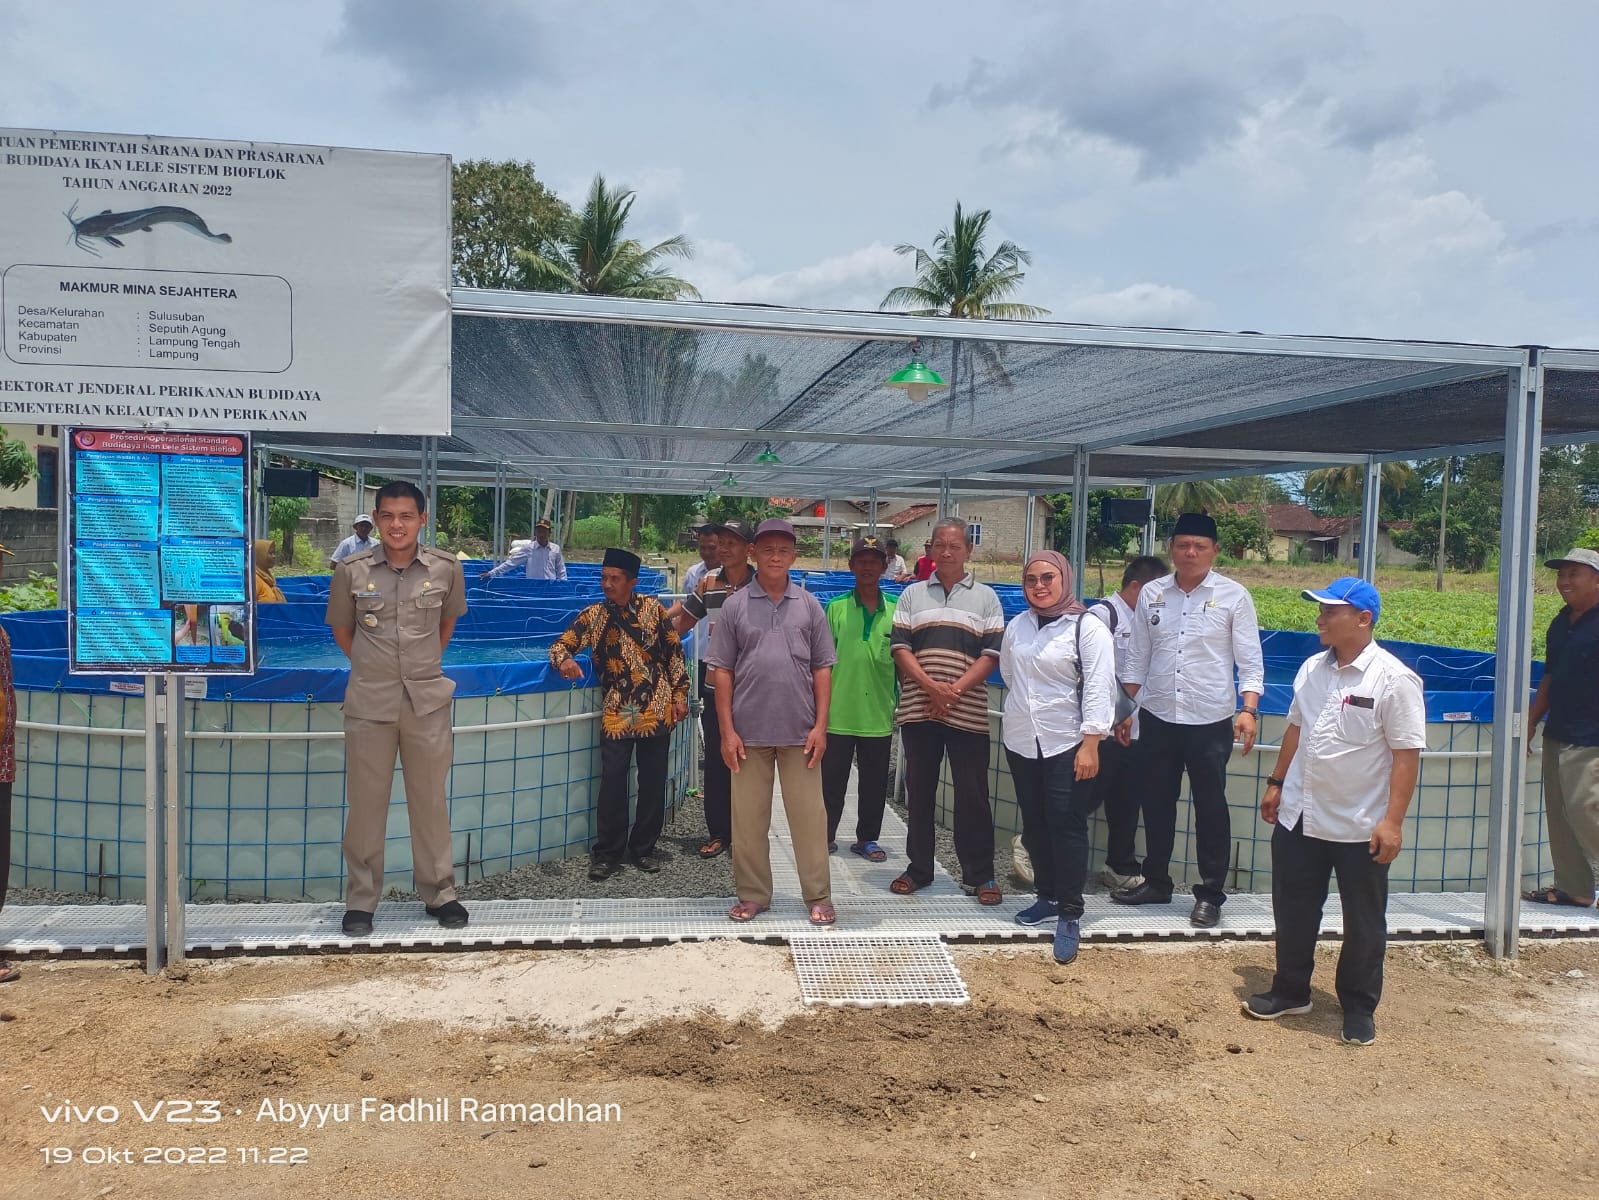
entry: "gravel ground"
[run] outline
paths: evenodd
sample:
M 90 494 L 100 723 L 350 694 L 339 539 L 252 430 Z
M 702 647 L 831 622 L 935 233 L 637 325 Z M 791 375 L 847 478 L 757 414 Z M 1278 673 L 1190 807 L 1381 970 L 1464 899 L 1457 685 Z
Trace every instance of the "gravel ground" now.
M 698 798 L 688 798 L 669 816 L 658 844 L 664 868 L 654 875 L 641 872 L 629 864 L 602 884 L 587 880 L 588 856 L 527 864 L 506 873 L 472 880 L 457 890 L 462 901 L 504 899 L 682 897 L 733 896 L 731 857 L 727 852 L 711 860 L 701 860 L 696 851 L 705 833 L 702 808 Z M 82 893 L 48 891 L 40 888 L 12 888 L 6 894 L 6 904 L 115 904 L 124 902 Z M 996 879 L 1005 891 L 1031 891 L 1013 875 L 1012 835 L 998 830 L 995 848 Z M 961 878 L 951 830 L 937 826 L 935 830 L 935 857 L 955 879 Z M 1097 873 L 1104 864 L 1091 862 L 1086 894 L 1101 894 L 1108 891 Z M 896 797 L 889 802 L 903 821 L 908 814 Z M 260 897 L 229 897 L 229 903 L 263 902 Z M 390 895 L 391 899 L 414 900 L 420 898 L 412 891 Z M 1179 882 L 1176 893 L 1189 893 L 1190 886 Z

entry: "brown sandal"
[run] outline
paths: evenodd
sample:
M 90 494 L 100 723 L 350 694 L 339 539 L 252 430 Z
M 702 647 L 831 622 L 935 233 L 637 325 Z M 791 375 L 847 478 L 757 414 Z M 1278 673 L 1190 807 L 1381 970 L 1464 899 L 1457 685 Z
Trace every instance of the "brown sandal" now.
M 919 890 L 922 885 L 917 884 L 908 874 L 901 874 L 893 880 L 889 886 L 891 892 L 898 895 L 909 895 Z
M 729 918 L 735 922 L 746 923 L 752 920 L 761 913 L 767 910 L 767 906 L 755 902 L 741 901 L 731 907 L 728 913 Z
M 1003 902 L 1003 893 L 994 880 L 990 880 L 972 889 L 972 893 L 976 898 L 979 904 L 983 906 L 997 906 Z
M 722 854 L 727 848 L 726 842 L 719 838 L 712 838 L 701 844 L 698 850 L 698 855 L 703 859 L 712 859 Z

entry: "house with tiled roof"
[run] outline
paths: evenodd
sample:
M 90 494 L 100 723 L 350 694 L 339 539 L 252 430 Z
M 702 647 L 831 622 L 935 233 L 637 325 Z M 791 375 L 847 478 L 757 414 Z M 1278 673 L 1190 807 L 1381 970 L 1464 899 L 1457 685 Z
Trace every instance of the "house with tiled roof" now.
M 1311 562 L 1355 563 L 1360 555 L 1360 516 L 1319 516 L 1300 503 L 1274 503 L 1265 505 L 1266 523 L 1271 535 L 1272 559 L 1281 562 L 1297 558 Z M 1381 521 L 1378 528 L 1377 557 L 1380 565 L 1405 566 L 1419 561 L 1416 556 L 1398 548 L 1392 540 L 1392 532 L 1411 527 L 1408 521 Z M 1246 506 L 1236 505 L 1237 510 L 1243 511 Z
M 951 514 L 964 520 L 973 543 L 974 561 L 1019 561 L 1025 552 L 1026 496 L 1011 495 L 995 497 L 960 496 L 951 500 Z M 876 522 L 880 532 L 897 540 L 907 561 L 914 563 L 938 518 L 937 497 L 879 497 Z M 834 497 L 828 512 L 835 534 L 845 525 L 858 534 L 871 525 L 871 510 L 867 499 Z M 825 500 L 810 497 L 773 499 L 771 503 L 789 508 L 798 532 L 814 526 L 814 536 L 820 535 Z M 1033 550 L 1049 546 L 1056 514 L 1043 497 L 1034 497 Z

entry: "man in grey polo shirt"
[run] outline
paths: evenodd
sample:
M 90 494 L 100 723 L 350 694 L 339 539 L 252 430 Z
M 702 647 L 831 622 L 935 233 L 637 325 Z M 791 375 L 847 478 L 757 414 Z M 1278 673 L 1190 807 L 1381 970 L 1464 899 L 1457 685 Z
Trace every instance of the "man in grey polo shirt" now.
M 772 899 L 769 835 L 774 775 L 779 778 L 800 882 L 812 925 L 833 925 L 825 808 L 818 767 L 825 749 L 835 648 L 825 614 L 815 597 L 792 583 L 788 574 L 796 555 L 795 533 L 788 522 L 773 518 L 758 526 L 754 546 L 756 581 L 725 599 L 704 660 L 714 672 L 722 756 L 732 774 L 732 856 L 737 902 L 728 913 L 734 921 L 749 921 L 769 907 Z

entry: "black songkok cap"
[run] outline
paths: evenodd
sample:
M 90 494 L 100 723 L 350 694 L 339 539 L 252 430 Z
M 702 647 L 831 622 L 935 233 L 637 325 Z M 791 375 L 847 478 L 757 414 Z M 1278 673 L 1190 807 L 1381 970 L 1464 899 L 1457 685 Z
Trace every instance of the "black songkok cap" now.
M 642 560 L 636 555 L 626 550 L 618 548 L 608 548 L 605 552 L 602 563 L 602 567 L 616 568 L 621 570 L 632 579 L 637 579 L 639 574 Z
M 1219 541 L 1217 525 L 1214 519 L 1206 513 L 1187 512 L 1180 515 L 1177 521 L 1173 536 L 1189 535 L 1206 537 L 1214 541 Z

